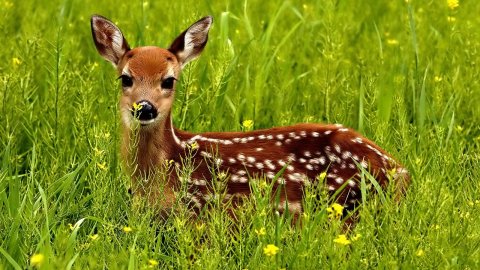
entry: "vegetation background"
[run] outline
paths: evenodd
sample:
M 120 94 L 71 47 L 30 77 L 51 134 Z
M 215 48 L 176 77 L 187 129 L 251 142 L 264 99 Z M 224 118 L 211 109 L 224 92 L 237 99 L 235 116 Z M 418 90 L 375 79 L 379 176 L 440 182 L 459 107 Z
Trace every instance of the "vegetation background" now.
M 480 30 L 480 2 L 476 0 L 349 1 L 345 0 L 289 1 L 130 1 L 54 0 L 50 1 L 0 0 L 0 32 L 3 48 L 0 52 L 0 253 L 0 269 L 40 268 L 45 269 L 134 269 L 157 268 L 184 269 L 359 269 L 381 268 L 480 269 L 480 263 Z M 315 209 L 310 195 L 306 199 L 307 208 L 300 227 L 292 228 L 286 217 L 273 214 L 264 190 L 269 188 L 252 182 L 254 193 L 234 225 L 218 204 L 198 222 L 191 222 L 181 211 L 164 222 L 153 222 L 150 213 L 133 212 L 127 191 L 130 181 L 122 170 L 119 154 L 119 119 L 117 104 L 120 89 L 114 69 L 98 55 L 92 42 L 89 19 L 92 14 L 102 14 L 118 24 L 132 46 L 149 45 L 168 46 L 178 34 L 200 17 L 209 14 L 215 19 L 208 44 L 201 57 L 184 70 L 174 107 L 174 122 L 178 127 L 196 132 L 246 130 L 253 127 L 242 125 L 245 120 L 252 120 L 254 129 L 303 122 L 341 123 L 360 131 L 402 161 L 413 175 L 412 184 L 405 199 L 396 205 L 386 197 L 374 196 L 360 207 L 361 220 L 353 231 L 345 236 L 337 219 L 328 217 L 329 202 L 325 199 Z

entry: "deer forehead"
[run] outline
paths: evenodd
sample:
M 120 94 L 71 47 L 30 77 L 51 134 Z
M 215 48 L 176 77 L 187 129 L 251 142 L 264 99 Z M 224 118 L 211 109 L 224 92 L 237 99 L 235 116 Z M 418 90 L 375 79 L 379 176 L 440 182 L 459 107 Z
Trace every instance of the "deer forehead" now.
M 120 74 L 126 74 L 138 79 L 147 80 L 156 80 L 168 77 L 178 77 L 180 70 L 180 66 L 174 54 L 167 50 L 162 48 L 151 46 L 147 46 L 145 47 L 138 47 L 127 52 L 123 58 L 121 63 L 118 68 Z

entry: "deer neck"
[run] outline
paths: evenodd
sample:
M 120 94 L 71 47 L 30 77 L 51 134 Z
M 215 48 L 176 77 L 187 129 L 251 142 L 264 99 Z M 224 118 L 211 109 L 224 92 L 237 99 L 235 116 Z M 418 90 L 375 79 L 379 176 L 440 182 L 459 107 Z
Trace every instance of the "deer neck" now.
M 171 159 L 181 150 L 180 142 L 177 136 L 176 136 L 171 117 L 170 111 L 158 124 L 150 127 L 141 127 L 136 130 L 124 126 L 123 149 L 123 153 L 124 157 L 128 163 L 128 166 L 134 176 L 145 178 L 157 171 L 162 169 L 162 165 L 167 163 Z

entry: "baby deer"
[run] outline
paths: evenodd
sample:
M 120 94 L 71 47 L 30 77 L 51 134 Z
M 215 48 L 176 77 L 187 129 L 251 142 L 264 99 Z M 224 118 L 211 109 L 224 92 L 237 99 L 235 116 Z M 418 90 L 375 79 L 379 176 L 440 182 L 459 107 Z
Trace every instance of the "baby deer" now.
M 275 190 L 281 188 L 277 210 L 281 212 L 288 211 L 295 215 L 301 213 L 305 186 L 320 181 L 331 194 L 338 192 L 336 201 L 351 210 L 361 200 L 360 182 L 362 171 L 368 171 L 382 188 L 386 188 L 391 181 L 400 195 L 410 183 L 408 171 L 377 145 L 354 131 L 341 125 L 301 124 L 247 132 L 212 132 L 196 134 L 176 129 L 172 123 L 171 111 L 177 82 L 183 67 L 202 52 L 208 40 L 208 33 L 212 23 L 212 17 L 205 17 L 196 22 L 177 37 L 168 49 L 151 46 L 147 46 L 131 49 L 119 28 L 104 17 L 95 15 L 90 19 L 94 43 L 100 55 L 116 67 L 123 89 L 120 101 L 120 108 L 123 127 L 122 154 L 133 177 L 132 184 L 134 195 L 145 197 L 150 204 L 164 214 L 172 207 L 182 183 L 187 186 L 188 205 L 197 213 L 212 198 L 216 195 L 213 187 L 217 178 L 212 176 L 215 171 L 223 173 L 225 184 L 225 200 L 232 200 L 234 205 L 251 192 L 249 181 L 256 179 L 268 179 Z M 188 158 L 193 165 L 190 177 L 182 177 L 180 171 Z M 164 174 L 158 174 L 159 169 Z

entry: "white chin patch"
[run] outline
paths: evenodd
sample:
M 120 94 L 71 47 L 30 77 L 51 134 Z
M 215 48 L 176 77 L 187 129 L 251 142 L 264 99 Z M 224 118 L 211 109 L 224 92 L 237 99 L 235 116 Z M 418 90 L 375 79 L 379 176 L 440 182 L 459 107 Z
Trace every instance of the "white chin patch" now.
M 146 126 L 156 121 L 154 120 L 156 119 L 152 119 L 148 120 L 139 120 L 139 122 L 142 126 Z

